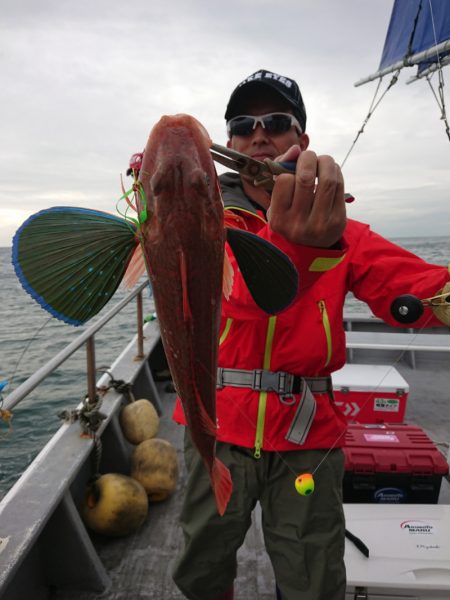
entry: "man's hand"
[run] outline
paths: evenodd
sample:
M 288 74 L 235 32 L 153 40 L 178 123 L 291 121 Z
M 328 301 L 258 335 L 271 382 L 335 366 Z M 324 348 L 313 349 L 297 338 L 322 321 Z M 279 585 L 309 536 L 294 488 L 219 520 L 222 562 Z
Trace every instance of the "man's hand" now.
M 329 248 L 341 239 L 346 223 L 346 211 L 344 197 L 344 180 L 340 169 L 331 156 L 318 156 L 312 151 L 301 151 L 298 146 L 293 146 L 284 154 L 275 160 L 280 161 L 298 160 L 295 174 L 282 174 L 277 177 L 272 193 L 270 207 L 267 214 L 270 226 L 273 230 L 294 243 L 316 247 Z

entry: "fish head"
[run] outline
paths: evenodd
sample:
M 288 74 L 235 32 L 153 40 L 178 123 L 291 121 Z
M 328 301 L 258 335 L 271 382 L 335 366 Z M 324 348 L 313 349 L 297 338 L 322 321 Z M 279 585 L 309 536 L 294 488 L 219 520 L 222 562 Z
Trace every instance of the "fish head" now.
M 153 220 L 153 227 L 155 219 L 162 225 L 177 217 L 185 218 L 190 214 L 196 215 L 197 219 L 202 219 L 202 215 L 207 215 L 211 212 L 220 214 L 223 220 L 223 208 L 216 170 L 209 150 L 212 142 L 204 126 L 192 116 L 184 114 L 170 115 L 163 116 L 151 130 L 145 150 L 139 177 L 148 211 Z

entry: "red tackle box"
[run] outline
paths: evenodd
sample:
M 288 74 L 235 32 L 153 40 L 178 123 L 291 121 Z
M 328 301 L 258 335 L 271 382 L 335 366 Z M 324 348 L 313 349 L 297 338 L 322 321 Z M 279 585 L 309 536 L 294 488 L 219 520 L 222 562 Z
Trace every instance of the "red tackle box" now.
M 396 369 L 389 365 L 376 365 L 354 364 L 350 363 L 332 374 L 333 390 L 336 404 L 347 418 L 349 422 L 368 423 L 403 423 L 409 390 L 409 385 Z
M 344 450 L 345 456 L 345 470 L 343 490 L 345 503 L 437 503 L 441 485 L 442 477 L 448 474 L 449 468 L 447 461 L 432 441 L 420 427 L 406 424 L 350 424 L 346 434 Z

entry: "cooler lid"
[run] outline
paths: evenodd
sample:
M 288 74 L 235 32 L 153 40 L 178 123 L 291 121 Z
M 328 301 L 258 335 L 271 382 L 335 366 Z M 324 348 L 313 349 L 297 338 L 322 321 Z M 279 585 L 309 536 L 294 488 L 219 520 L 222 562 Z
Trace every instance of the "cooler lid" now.
M 343 388 L 347 388 L 352 391 L 373 391 L 378 390 L 388 392 L 395 392 L 402 389 L 405 393 L 409 391 L 409 386 L 407 382 L 401 375 L 393 365 L 377 365 L 355 364 L 349 363 L 342 368 L 332 373 L 333 388 L 336 390 Z
M 388 472 L 407 473 L 419 475 L 446 475 L 450 469 L 444 456 L 422 429 L 418 426 L 405 424 L 349 424 L 346 432 L 344 449 L 345 459 L 345 467 L 347 471 L 382 472 Z
M 370 554 L 368 559 L 350 541 L 346 539 L 345 558 L 347 573 L 347 589 L 354 587 L 363 587 L 374 593 L 396 593 L 411 594 L 411 598 L 416 598 L 414 591 L 425 592 L 425 598 L 450 598 L 450 505 L 390 504 L 344 504 L 347 529 L 362 540 L 369 549 Z

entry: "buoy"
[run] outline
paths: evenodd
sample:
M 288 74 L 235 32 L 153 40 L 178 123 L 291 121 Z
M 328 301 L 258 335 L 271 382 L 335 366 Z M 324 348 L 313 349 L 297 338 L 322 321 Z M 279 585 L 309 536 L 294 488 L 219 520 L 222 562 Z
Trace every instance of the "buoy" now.
M 142 485 L 134 479 L 126 475 L 115 473 L 108 473 L 101 476 L 87 487 L 82 512 L 83 520 L 89 528 L 98 533 L 114 537 L 120 537 L 128 535 L 135 531 L 142 525 L 146 518 L 148 510 L 148 497 Z
M 155 408 L 149 400 L 145 399 L 140 399 L 131 402 L 122 408 L 120 415 L 120 423 L 122 431 L 126 439 L 131 443 L 137 445 L 145 440 L 153 438 L 157 435 L 159 428 L 159 417 Z
M 134 449 L 131 459 L 131 476 L 142 484 L 148 495 L 149 501 L 162 501 L 169 497 L 175 490 L 178 477 L 178 466 L 176 449 L 168 441 L 158 438 L 152 438 L 144 441 Z
M 295 481 L 295 487 L 298 493 L 303 496 L 308 496 L 314 492 L 315 486 L 314 480 L 312 474 L 308 473 L 305 473 L 298 476 Z

